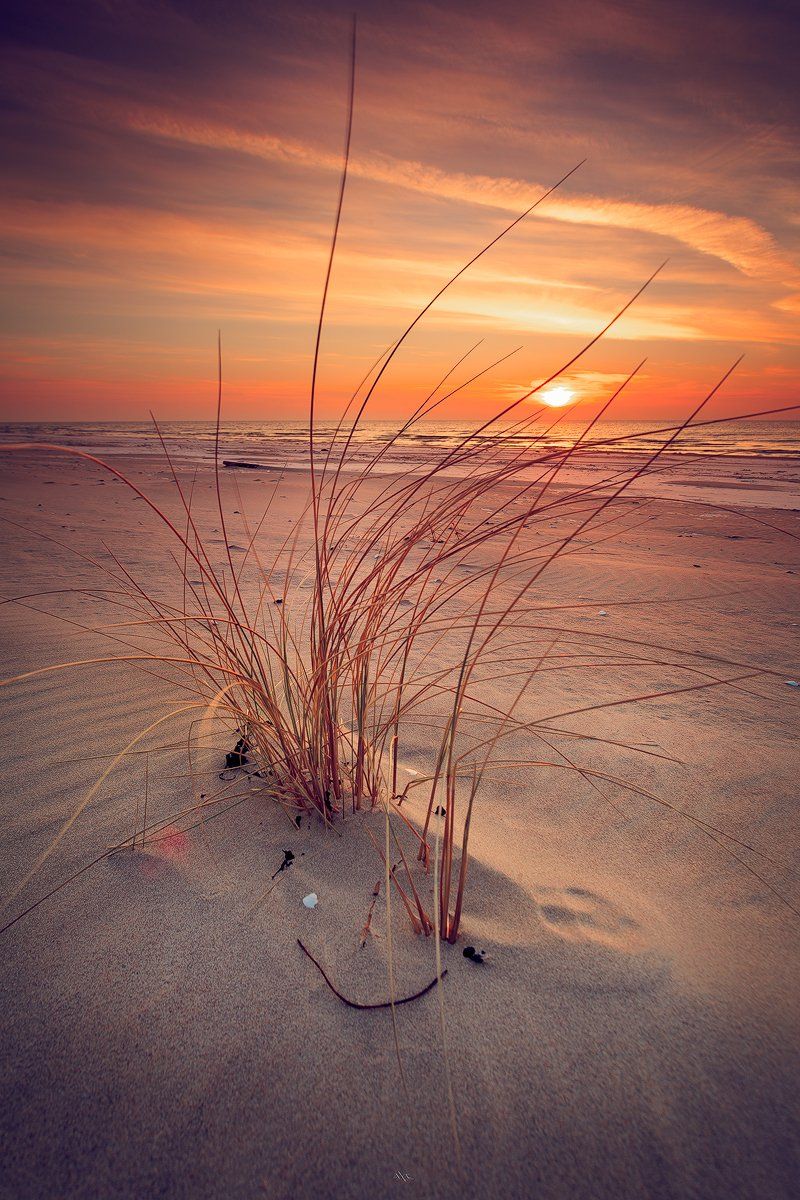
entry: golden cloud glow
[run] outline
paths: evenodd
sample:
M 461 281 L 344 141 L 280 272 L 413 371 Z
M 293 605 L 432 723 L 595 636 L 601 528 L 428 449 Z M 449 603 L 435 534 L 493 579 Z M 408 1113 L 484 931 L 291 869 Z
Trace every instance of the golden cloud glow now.
M 542 215 L 560 222 L 601 226 L 638 231 L 668 238 L 735 267 L 746 275 L 774 277 L 791 284 L 800 279 L 798 265 L 781 252 L 773 237 L 753 220 L 685 204 L 651 204 L 598 196 L 566 197 L 556 192 L 542 209 Z M 524 208 L 546 189 L 543 183 L 504 177 L 490 177 L 442 170 L 425 164 L 381 154 L 356 155 L 350 167 L 353 175 L 372 182 L 392 185 L 453 200 L 516 212 Z M 221 125 L 180 121 L 157 111 L 140 108 L 133 112 L 119 111 L 120 122 L 141 133 L 184 144 L 225 151 L 236 151 L 264 159 L 337 172 L 341 166 L 338 156 L 298 140 L 267 134 L 252 134 Z
M 504 20 L 445 1 L 425 8 L 429 43 L 388 8 L 365 28 L 359 60 L 352 153 L 322 344 L 320 413 L 335 413 L 368 367 L 461 268 L 574 163 L 586 164 L 442 294 L 404 343 L 370 401 L 369 418 L 395 417 L 421 401 L 473 345 L 478 378 L 436 411 L 443 417 L 483 419 L 495 403 L 530 391 L 530 380 L 557 379 L 538 398 L 554 409 L 603 404 L 642 357 L 648 365 L 614 403 L 614 417 L 680 414 L 744 351 L 747 359 L 713 404 L 739 413 L 789 403 L 798 397 L 800 284 L 794 126 L 775 113 L 787 89 L 776 81 L 771 101 L 760 73 L 748 77 L 737 57 L 731 95 L 723 51 L 714 43 L 711 80 L 707 53 L 669 74 L 682 37 L 666 52 L 661 21 L 656 45 L 649 42 L 652 22 L 610 21 L 618 6 L 592 3 L 580 19 L 555 18 L 542 41 L 541 21 L 519 4 L 513 38 Z M 137 33 L 84 54 L 56 23 L 51 43 L 16 48 L 5 80 L 19 117 L 2 128 L 12 175 L 0 201 L 0 267 L 6 298 L 0 404 L 2 415 L 144 417 L 154 404 L 162 417 L 206 416 L 215 388 L 216 330 L 222 329 L 227 415 L 302 417 L 340 167 L 345 47 L 326 9 L 317 20 L 258 19 L 226 15 L 222 45 L 205 18 L 173 26 L 174 6 L 153 0 L 180 52 L 181 71 L 154 73 L 150 50 Z M 667 268 L 584 359 L 579 353 L 667 257 Z M 616 63 L 638 64 L 621 88 Z

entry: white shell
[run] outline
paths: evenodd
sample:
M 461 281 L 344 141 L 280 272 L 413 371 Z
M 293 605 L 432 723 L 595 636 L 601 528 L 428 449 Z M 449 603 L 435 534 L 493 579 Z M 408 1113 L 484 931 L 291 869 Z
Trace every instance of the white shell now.
M 304 897 L 302 902 L 307 908 L 312 909 L 316 907 L 318 900 L 317 894 L 312 892 Z

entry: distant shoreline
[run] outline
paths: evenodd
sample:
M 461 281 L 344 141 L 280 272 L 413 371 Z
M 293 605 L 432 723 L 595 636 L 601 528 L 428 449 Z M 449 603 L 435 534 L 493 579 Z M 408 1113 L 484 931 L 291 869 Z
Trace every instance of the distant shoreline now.
M 715 425 L 691 427 L 681 432 L 667 451 L 660 450 L 668 436 L 666 422 L 605 421 L 577 451 L 582 465 L 597 457 L 658 455 L 671 460 L 736 461 L 800 464 L 800 421 L 734 421 Z M 0 424 L 0 443 L 23 440 L 62 442 L 99 455 L 157 457 L 163 450 L 150 422 L 75 422 L 11 422 Z M 305 421 L 227 422 L 221 429 L 220 450 L 222 459 L 245 461 L 302 470 L 308 463 L 308 429 Z M 410 467 L 434 453 L 444 453 L 480 428 L 476 422 L 424 422 L 395 441 L 396 426 L 375 420 L 359 425 L 349 455 L 353 459 L 387 445 L 385 464 L 392 472 Z M 216 426 L 211 421 L 166 421 L 159 428 L 174 458 L 199 463 L 213 458 Z M 526 444 L 556 452 L 568 449 L 585 433 L 585 423 L 569 422 L 514 440 L 514 452 Z M 315 443 L 324 454 L 336 429 L 333 423 L 324 421 L 315 426 Z

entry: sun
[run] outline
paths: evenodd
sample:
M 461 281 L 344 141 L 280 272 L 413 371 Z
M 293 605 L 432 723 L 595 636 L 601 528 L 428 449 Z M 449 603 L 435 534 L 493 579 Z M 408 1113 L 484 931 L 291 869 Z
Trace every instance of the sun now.
M 575 398 L 575 393 L 568 388 L 561 386 L 556 386 L 541 394 L 541 401 L 548 406 L 555 408 L 559 408 L 564 407 L 572 402 Z

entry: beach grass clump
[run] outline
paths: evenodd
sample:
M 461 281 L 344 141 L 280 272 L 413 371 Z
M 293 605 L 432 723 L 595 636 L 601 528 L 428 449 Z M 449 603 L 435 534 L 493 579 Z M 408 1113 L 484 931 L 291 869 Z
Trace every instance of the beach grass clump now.
M 122 662 L 153 673 L 168 670 L 184 699 L 122 749 L 14 893 L 22 889 L 114 768 L 167 721 L 189 721 L 189 741 L 210 722 L 231 736 L 222 789 L 164 820 L 141 823 L 140 842 L 156 841 L 234 804 L 240 778 L 297 824 L 308 814 L 327 826 L 377 806 L 386 812 L 385 872 L 416 931 L 456 941 L 463 911 L 472 819 L 486 772 L 511 765 L 570 771 L 597 790 L 606 782 L 672 809 L 638 784 L 579 764 L 570 747 L 583 740 L 658 758 L 669 756 L 557 726 L 556 718 L 630 703 L 629 696 L 597 701 L 530 720 L 523 713 L 541 677 L 583 664 L 600 676 L 621 665 L 634 672 L 658 662 L 690 675 L 685 686 L 634 693 L 636 701 L 735 683 L 762 673 L 760 668 L 633 641 L 621 634 L 578 632 L 568 615 L 583 604 L 572 597 L 542 605 L 536 584 L 563 557 L 595 546 L 649 520 L 624 495 L 698 418 L 713 389 L 684 422 L 664 429 L 659 449 L 578 482 L 566 470 L 608 444 L 595 425 L 640 368 L 636 368 L 574 439 L 549 437 L 562 417 L 535 403 L 535 389 L 482 424 L 403 460 L 399 453 L 419 422 L 489 367 L 452 382 L 463 358 L 396 429 L 366 455 L 352 452 L 357 426 L 389 356 L 383 356 L 352 399 L 356 410 L 322 440 L 310 423 L 310 487 L 304 509 L 283 538 L 266 537 L 278 488 L 254 524 L 245 514 L 235 474 L 221 465 L 222 355 L 214 456 L 215 520 L 223 537 L 212 540 L 196 514 L 195 477 L 182 478 L 159 427 L 155 427 L 178 499 L 169 513 L 115 466 L 74 447 L 43 447 L 90 460 L 134 490 L 165 530 L 164 573 L 173 583 L 165 595 L 117 556 L 100 567 L 107 576 L 103 597 L 123 619 L 97 630 L 118 644 L 115 654 L 49 669 Z M 407 746 L 417 751 L 422 729 L 430 769 L 398 784 L 398 763 Z M 225 484 L 234 486 L 246 544 L 232 543 Z M 697 827 L 736 855 L 736 838 L 684 813 Z M 407 800 L 422 789 L 424 812 L 411 819 Z M 416 860 L 400 844 L 399 824 L 416 845 Z M 503 702 L 488 697 L 487 685 L 500 689 Z M 421 880 L 433 875 L 433 901 Z
M 509 357 L 471 366 L 481 344 L 467 349 L 380 444 L 357 441 L 373 398 L 413 330 L 447 289 L 552 192 L 551 188 L 481 248 L 434 295 L 367 372 L 332 429 L 321 433 L 317 415 L 321 343 L 348 171 L 354 88 L 353 56 L 344 161 L 313 356 L 308 425 L 309 490 L 304 510 L 284 538 L 264 537 L 274 518 L 275 496 L 252 524 L 237 501 L 246 544 L 232 543 L 226 487 L 236 476 L 222 464 L 223 373 L 220 347 L 213 474 L 222 551 L 197 516 L 194 479 L 181 475 L 157 423 L 153 424 L 177 495 L 170 512 L 115 466 L 77 448 L 23 443 L 6 449 L 61 452 L 93 462 L 132 489 L 167 533 L 163 575 L 173 584 L 166 596 L 116 555 L 98 567 L 106 573 L 105 598 L 124 619 L 100 632 L 117 643 L 114 654 L 84 663 L 124 663 L 156 673 L 166 670 L 183 691 L 183 702 L 141 732 L 117 755 L 8 900 L 18 896 L 115 767 L 167 721 L 188 721 L 190 732 L 210 720 L 231 733 L 223 791 L 142 829 L 122 846 L 151 841 L 234 803 L 230 787 L 242 775 L 296 824 L 309 815 L 326 827 L 366 809 L 386 813 L 385 874 L 416 931 L 455 941 L 461 924 L 468 868 L 470 833 L 486 772 L 509 764 L 570 772 L 595 789 L 608 782 L 670 809 L 674 807 L 637 784 L 577 763 L 572 747 L 581 737 L 614 750 L 669 757 L 554 725 L 554 719 L 682 692 L 731 684 L 763 672 L 744 664 L 574 629 L 565 613 L 581 605 L 572 597 L 542 606 L 536 590 L 542 575 L 565 557 L 614 537 L 644 519 L 625 503 L 630 488 L 654 469 L 687 428 L 709 423 L 701 414 L 733 366 L 681 422 L 663 427 L 657 450 L 626 461 L 610 456 L 608 469 L 579 481 L 567 469 L 612 444 L 597 424 L 643 366 L 640 362 L 570 440 L 550 436 L 564 418 L 538 401 L 541 391 L 570 368 L 615 325 L 656 276 L 657 271 L 566 361 L 471 430 L 402 457 L 422 422 Z M 646 690 L 570 708 L 532 720 L 523 715 L 542 675 L 569 669 L 580 659 L 601 676 L 614 665 L 637 671 L 657 662 L 689 674 L 685 687 Z M 431 769 L 399 785 L 398 764 L 407 747 L 418 748 L 422 737 Z M 680 814 L 736 856 L 737 839 L 685 813 Z M 425 810 L 412 819 L 407 799 L 422 789 Z M 417 850 L 409 855 L 396 834 L 401 825 Z M 501 690 L 503 701 L 488 697 L 488 683 Z M 420 881 L 432 874 L 432 894 Z

